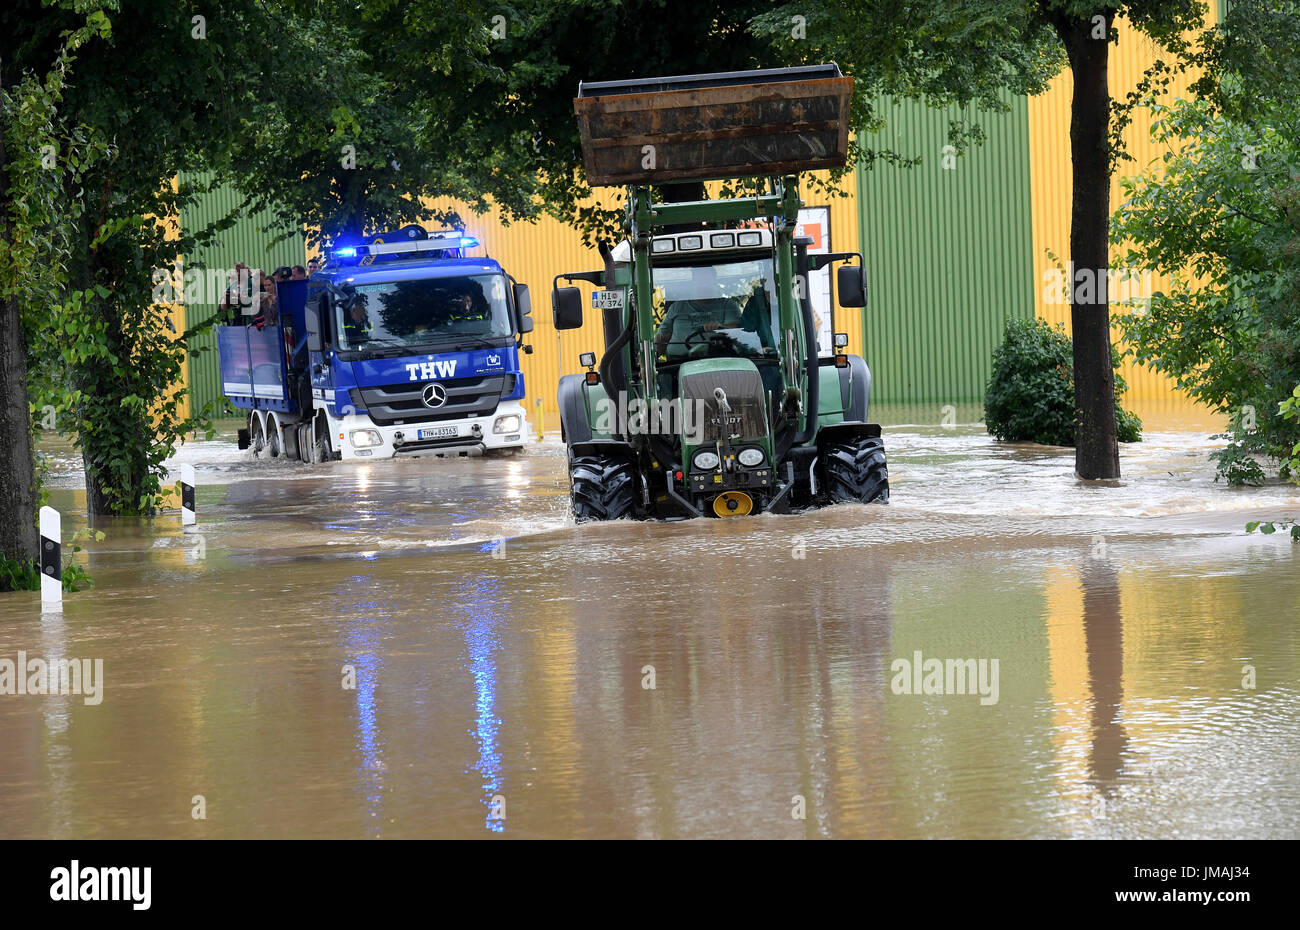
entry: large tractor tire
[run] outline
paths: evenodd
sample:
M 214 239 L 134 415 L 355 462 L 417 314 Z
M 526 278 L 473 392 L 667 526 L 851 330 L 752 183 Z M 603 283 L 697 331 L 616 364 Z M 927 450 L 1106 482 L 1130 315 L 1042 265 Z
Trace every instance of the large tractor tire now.
M 578 523 L 594 521 L 615 520 L 634 515 L 636 496 L 635 474 L 631 464 L 624 460 L 605 456 L 576 456 L 571 459 L 569 468 L 571 485 L 570 489 L 573 513 Z
M 888 474 L 883 440 L 879 438 L 859 438 L 829 442 L 822 453 L 823 471 L 826 492 L 831 502 L 887 503 L 889 495 Z

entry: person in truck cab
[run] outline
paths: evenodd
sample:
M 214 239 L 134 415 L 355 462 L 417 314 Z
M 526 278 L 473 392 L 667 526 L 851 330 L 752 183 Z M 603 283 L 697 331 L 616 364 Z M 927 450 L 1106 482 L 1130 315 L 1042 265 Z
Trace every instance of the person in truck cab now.
M 357 294 L 350 302 L 344 321 L 344 334 L 347 342 L 354 345 L 368 341 L 373 328 L 373 324 L 369 317 L 364 298 Z
M 452 322 L 469 321 L 476 321 L 486 319 L 488 315 L 486 309 L 480 302 L 475 300 L 474 295 L 467 287 L 457 294 L 452 304 L 452 308 L 449 318 Z

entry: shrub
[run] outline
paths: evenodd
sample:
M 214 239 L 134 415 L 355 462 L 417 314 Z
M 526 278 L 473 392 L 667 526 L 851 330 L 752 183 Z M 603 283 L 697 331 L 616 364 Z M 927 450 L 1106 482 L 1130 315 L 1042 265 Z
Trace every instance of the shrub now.
M 989 433 L 1000 440 L 1034 442 L 1048 445 L 1073 446 L 1075 442 L 1076 416 L 1074 397 L 1072 341 L 1062 328 L 1055 328 L 1042 319 L 1008 320 L 1003 342 L 994 350 L 992 374 L 985 395 L 985 421 Z M 1136 442 L 1141 440 L 1141 421 L 1135 414 L 1122 408 L 1119 399 L 1127 386 L 1117 371 L 1115 378 L 1117 430 L 1120 442 Z M 1112 349 L 1112 363 L 1118 368 L 1119 355 Z

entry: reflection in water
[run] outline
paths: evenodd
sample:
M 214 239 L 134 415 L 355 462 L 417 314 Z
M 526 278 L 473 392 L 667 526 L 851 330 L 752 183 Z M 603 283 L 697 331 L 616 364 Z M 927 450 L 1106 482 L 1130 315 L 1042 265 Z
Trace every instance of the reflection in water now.
M 479 752 L 478 761 L 470 768 L 481 776 L 487 814 L 484 824 L 489 831 L 504 833 L 505 823 L 495 808 L 504 792 L 503 764 L 497 738 L 501 722 L 496 710 L 497 666 L 496 655 L 500 648 L 500 630 L 505 620 L 493 609 L 500 583 L 497 578 L 481 574 L 468 577 L 456 592 L 457 600 L 463 599 L 467 621 L 464 632 L 469 662 L 469 669 L 474 685 L 474 736 Z
M 1122 721 L 1123 695 L 1123 642 L 1119 574 L 1113 563 L 1104 559 L 1090 559 L 1082 573 L 1083 603 L 1083 623 L 1089 680 L 1092 696 L 1091 732 L 1092 736 L 1089 760 L 1090 782 L 1105 798 L 1113 798 L 1128 744 Z
M 101 707 L 57 696 L 0 696 L 0 830 L 16 837 L 482 836 L 484 829 L 513 836 L 777 837 L 1300 836 L 1300 688 L 1300 546 L 1243 534 L 1244 521 L 1293 512 L 1300 503 L 1295 487 L 1231 490 L 1214 483 L 1205 434 L 1162 433 L 1124 452 L 1123 486 L 1101 488 L 1076 481 L 1071 451 L 993 443 L 976 428 L 890 430 L 891 505 L 732 521 L 573 526 L 562 449 L 553 443 L 515 460 L 409 460 L 358 468 L 241 461 L 202 442 L 185 450 L 200 466 L 201 556 L 174 516 L 111 523 L 107 540 L 86 546 L 97 586 L 67 598 L 62 623 L 43 620 L 36 595 L 0 596 L 0 653 L 103 658 L 108 682 Z M 989 707 L 969 695 L 895 695 L 889 687 L 889 661 L 917 650 L 928 656 L 1000 659 L 1000 702 Z M 72 523 L 84 499 L 65 487 L 53 493 Z M 207 796 L 209 820 L 192 820 L 190 798 Z M 356 690 L 339 689 L 341 665 L 357 668 Z M 1107 562 L 1087 556 L 1096 535 L 1105 534 Z M 1242 686 L 1242 664 L 1258 669 L 1258 689 Z M 509 797 L 508 820 L 493 818 L 496 796 Z M 795 795 L 806 801 L 806 820 L 792 817 Z
M 382 663 L 380 658 L 382 650 L 378 631 L 379 615 L 385 605 L 373 600 L 351 601 L 362 591 L 370 598 L 380 585 L 374 576 L 357 575 L 349 578 L 338 588 L 336 600 L 349 620 L 344 630 L 343 641 L 346 661 L 355 668 L 356 749 L 361 763 L 357 772 L 357 786 L 365 798 L 366 832 L 373 837 L 380 835 L 383 822 L 383 773 L 384 769 L 382 737 L 378 724 L 376 690 Z
M 56 830 L 67 831 L 71 826 L 70 786 L 69 781 L 71 753 L 68 735 L 71 720 L 70 703 L 82 698 L 57 694 L 44 699 L 42 708 L 47 741 L 46 771 L 50 780 L 50 792 L 52 796 L 51 813 Z M 67 658 L 66 626 L 62 606 L 41 604 L 41 656 L 51 665 Z

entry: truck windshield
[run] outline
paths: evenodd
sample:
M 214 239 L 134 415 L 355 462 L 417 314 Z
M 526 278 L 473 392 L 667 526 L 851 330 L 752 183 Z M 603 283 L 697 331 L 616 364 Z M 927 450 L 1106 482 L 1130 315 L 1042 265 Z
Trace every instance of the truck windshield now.
M 780 327 L 774 314 L 777 304 L 772 260 L 767 257 L 691 266 L 657 266 L 653 270 L 655 318 L 657 323 L 655 345 L 657 356 L 669 363 L 716 356 L 762 358 L 776 358 L 776 347 L 773 333 Z
M 338 347 L 344 351 L 393 346 L 417 346 L 486 338 L 506 337 L 511 334 L 505 279 L 501 274 L 484 274 L 371 284 L 340 286 L 344 296 L 333 301 Z

